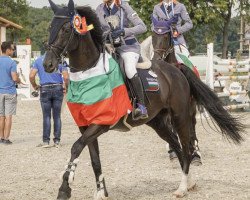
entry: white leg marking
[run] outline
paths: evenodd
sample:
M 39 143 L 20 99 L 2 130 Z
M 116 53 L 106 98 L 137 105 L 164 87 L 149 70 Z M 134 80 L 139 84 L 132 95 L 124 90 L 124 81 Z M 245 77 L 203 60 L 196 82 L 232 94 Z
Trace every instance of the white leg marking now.
M 182 177 L 181 182 L 178 189 L 173 193 L 174 195 L 175 196 L 179 198 L 184 197 L 186 194 L 188 190 L 187 189 L 188 179 L 188 175 L 183 172 L 183 173 Z
M 94 195 L 94 200 L 108 200 L 109 198 L 105 196 L 104 189 L 101 189 L 101 190 L 97 192 L 97 190 Z
M 196 184 L 195 180 L 192 179 L 191 173 L 189 170 L 188 179 L 188 191 L 191 190 L 193 190 L 195 188 Z

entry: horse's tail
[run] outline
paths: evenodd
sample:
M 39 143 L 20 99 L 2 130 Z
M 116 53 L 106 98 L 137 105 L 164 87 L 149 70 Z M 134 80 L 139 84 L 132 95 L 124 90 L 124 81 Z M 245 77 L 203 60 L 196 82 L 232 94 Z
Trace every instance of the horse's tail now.
M 235 143 L 239 144 L 240 142 L 244 140 L 241 134 L 244 132 L 244 124 L 240 123 L 239 119 L 234 117 L 229 114 L 227 110 L 224 109 L 222 103 L 215 93 L 205 84 L 197 77 L 191 69 L 183 65 L 182 64 L 181 69 L 181 70 L 188 81 L 188 82 L 190 86 L 191 94 L 195 99 L 198 105 L 202 105 L 208 112 L 212 118 L 216 123 L 220 129 L 223 135 L 230 139 Z

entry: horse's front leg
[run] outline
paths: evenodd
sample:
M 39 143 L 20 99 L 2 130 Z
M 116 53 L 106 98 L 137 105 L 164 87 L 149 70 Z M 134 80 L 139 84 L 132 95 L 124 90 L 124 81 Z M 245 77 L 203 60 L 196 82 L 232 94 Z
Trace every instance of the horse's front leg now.
M 86 146 L 87 145 L 95 141 L 97 138 L 99 136 L 105 132 L 107 132 L 109 128 L 109 126 L 99 125 L 94 125 L 94 124 L 87 127 L 81 127 L 79 128 L 82 134 L 82 135 L 73 145 L 71 149 L 71 156 L 70 160 L 66 166 L 66 168 L 62 175 L 62 184 L 59 189 L 57 200 L 66 200 L 70 199 L 71 195 L 71 191 L 70 184 L 73 182 L 76 168 L 79 160 L 78 159 L 82 151 Z
M 105 183 L 104 177 L 102 173 L 101 164 L 99 153 L 99 147 L 97 138 L 94 142 L 88 145 L 90 154 L 91 160 L 92 165 L 96 180 L 97 190 L 94 195 L 94 200 L 107 200 L 108 198 L 108 194 Z

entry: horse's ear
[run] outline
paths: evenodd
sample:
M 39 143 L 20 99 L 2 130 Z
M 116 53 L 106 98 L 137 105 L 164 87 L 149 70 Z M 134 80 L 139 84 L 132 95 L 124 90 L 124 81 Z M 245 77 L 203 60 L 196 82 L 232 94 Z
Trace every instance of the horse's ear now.
M 53 11 L 55 14 L 58 9 L 58 6 L 51 0 L 49 0 L 50 5 L 52 10 L 53 10 Z
M 70 16 L 74 16 L 75 12 L 74 1 L 73 0 L 69 0 L 68 7 L 69 14 Z

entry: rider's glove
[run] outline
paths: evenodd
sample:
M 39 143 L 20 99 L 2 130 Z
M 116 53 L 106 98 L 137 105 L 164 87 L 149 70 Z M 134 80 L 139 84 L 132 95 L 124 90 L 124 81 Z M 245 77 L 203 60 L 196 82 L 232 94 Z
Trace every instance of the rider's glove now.
M 177 14 L 176 14 L 169 20 L 171 20 L 171 24 L 176 24 L 177 23 L 179 19 L 179 15 Z
M 116 38 L 121 37 L 119 36 L 124 36 L 125 34 L 125 33 L 124 29 L 119 29 L 112 31 L 111 36 L 111 37 L 115 39 Z
M 177 14 L 175 14 L 172 18 L 165 20 L 167 25 L 168 26 L 169 26 L 173 25 L 177 23 L 179 19 L 179 15 Z

